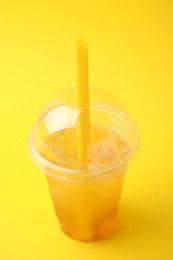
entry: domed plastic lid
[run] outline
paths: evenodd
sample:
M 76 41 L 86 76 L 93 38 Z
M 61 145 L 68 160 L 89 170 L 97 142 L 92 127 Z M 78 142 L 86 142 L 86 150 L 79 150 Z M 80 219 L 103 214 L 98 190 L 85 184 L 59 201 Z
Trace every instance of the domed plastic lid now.
M 87 148 L 87 160 L 83 161 L 79 160 L 78 153 L 78 127 L 77 127 L 82 110 L 75 105 L 75 93 L 73 89 L 67 89 L 59 94 L 43 108 L 30 134 L 30 149 L 33 160 L 43 171 L 56 177 L 65 172 L 76 174 L 90 172 L 100 173 L 101 172 L 110 172 L 110 169 L 118 169 L 120 171 L 127 166 L 127 162 L 131 159 L 137 150 L 138 142 L 138 135 L 136 127 L 125 108 L 120 101 L 107 92 L 100 89 L 92 89 L 90 97 L 90 127 L 89 131 L 90 135 L 90 142 Z

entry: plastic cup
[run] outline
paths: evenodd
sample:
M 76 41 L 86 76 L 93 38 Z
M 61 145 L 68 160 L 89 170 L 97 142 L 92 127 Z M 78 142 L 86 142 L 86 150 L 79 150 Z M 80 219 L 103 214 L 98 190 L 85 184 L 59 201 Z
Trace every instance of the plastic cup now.
M 83 241 L 94 241 L 102 239 L 108 236 L 114 229 L 116 225 L 116 220 L 123 182 L 126 169 L 128 168 L 137 151 L 139 142 L 138 132 L 135 124 L 129 115 L 123 104 L 111 94 L 101 89 L 95 88 L 91 88 L 90 99 L 90 108 L 91 144 L 88 148 L 88 162 L 81 162 L 76 159 L 77 155 L 77 141 L 76 136 L 77 126 L 81 111 L 75 104 L 75 93 L 73 89 L 68 89 L 61 92 L 51 101 L 44 107 L 39 116 L 31 131 L 29 140 L 30 154 L 34 162 L 46 175 L 47 181 L 54 206 L 61 228 L 66 235 L 76 240 Z

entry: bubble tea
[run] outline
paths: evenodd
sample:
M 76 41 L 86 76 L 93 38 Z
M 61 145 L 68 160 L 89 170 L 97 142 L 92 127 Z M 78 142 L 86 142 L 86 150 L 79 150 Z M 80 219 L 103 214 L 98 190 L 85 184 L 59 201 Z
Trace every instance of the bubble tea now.
M 60 93 L 49 103 L 43 109 L 30 134 L 30 153 L 34 162 L 45 174 L 54 206 L 61 228 L 66 235 L 76 240 L 83 241 L 93 241 L 105 238 L 113 231 L 116 225 L 116 220 L 125 171 L 128 167 L 138 148 L 138 134 L 136 126 L 121 102 L 111 94 L 103 90 L 96 88 L 90 88 L 89 117 L 89 128 L 86 135 L 89 134 L 89 141 L 86 146 L 86 155 L 85 160 L 81 160 L 79 153 L 79 133 L 79 127 L 84 109 L 76 105 L 76 92 L 73 87 Z M 85 129 L 83 129 L 83 136 L 85 136 Z

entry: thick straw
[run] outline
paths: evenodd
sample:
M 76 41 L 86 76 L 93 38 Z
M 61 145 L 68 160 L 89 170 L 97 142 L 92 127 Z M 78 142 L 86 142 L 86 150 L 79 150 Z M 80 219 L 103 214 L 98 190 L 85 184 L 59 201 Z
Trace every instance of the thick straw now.
M 78 120 L 77 127 L 77 137 L 78 153 L 78 157 L 80 161 L 85 162 L 87 159 L 87 148 L 89 144 L 90 140 L 90 136 L 89 111 L 89 86 L 88 65 L 88 54 L 87 43 L 83 40 L 77 40 L 76 43 L 76 70 L 77 74 L 76 78 L 77 94 L 77 105 L 80 110 L 81 108 L 81 112 Z

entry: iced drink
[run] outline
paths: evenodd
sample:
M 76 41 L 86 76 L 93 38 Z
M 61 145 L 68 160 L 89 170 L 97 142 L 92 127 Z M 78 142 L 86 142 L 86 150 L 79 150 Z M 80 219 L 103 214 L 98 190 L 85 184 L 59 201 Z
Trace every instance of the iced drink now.
M 56 213 L 59 219 L 62 228 L 66 234 L 75 239 L 84 241 L 88 241 L 100 239 L 106 236 L 115 227 L 115 219 L 117 214 L 120 195 L 124 176 L 124 171 L 117 175 L 113 172 L 109 172 L 109 176 L 100 181 L 75 183 L 63 182 L 57 179 L 47 176 L 48 182 L 52 196 Z M 91 144 L 88 148 L 88 160 L 86 165 L 79 163 L 77 156 L 77 141 L 75 128 L 71 128 L 59 131 L 48 137 L 45 142 L 49 150 L 49 157 L 52 152 L 52 162 L 63 167 L 79 170 L 83 168 L 90 170 L 97 169 L 107 166 L 114 163 L 120 159 L 124 154 L 128 152 L 128 147 L 122 138 L 112 129 L 102 125 L 93 125 L 91 128 Z M 55 143 L 59 144 L 59 151 L 54 145 Z M 45 146 L 42 152 L 46 158 Z
M 116 219 L 121 192 L 125 171 L 129 164 L 137 149 L 138 143 L 138 137 L 137 130 L 135 125 L 127 113 L 122 110 L 119 106 L 113 107 L 110 96 L 105 91 L 103 100 L 106 103 L 99 103 L 98 100 L 90 103 L 90 143 L 87 148 L 87 159 L 84 163 L 78 159 L 77 150 L 77 125 L 80 113 L 80 109 L 76 108 L 71 100 L 55 100 L 49 103 L 42 112 L 31 133 L 30 140 L 30 148 L 32 157 L 34 161 L 45 173 L 56 213 L 62 230 L 71 238 L 81 241 L 93 241 L 101 239 L 105 237 L 112 232 L 116 224 Z M 98 90 L 94 93 L 101 94 Z M 113 99 L 114 106 L 116 103 Z

